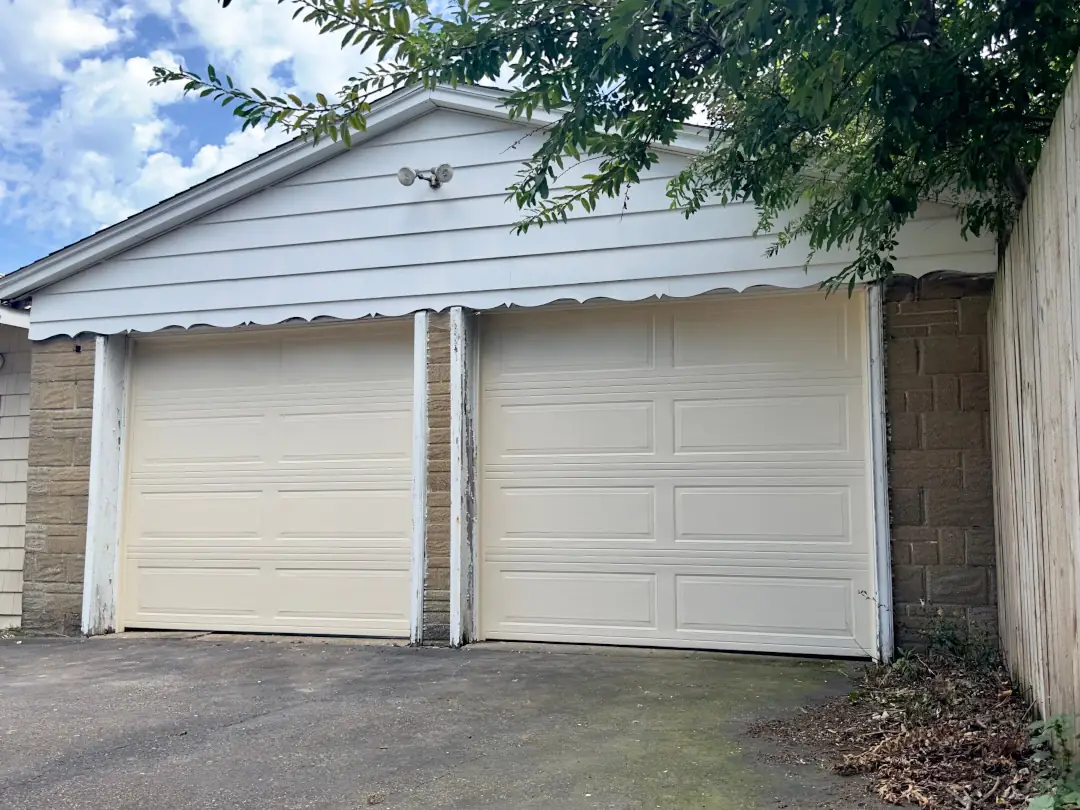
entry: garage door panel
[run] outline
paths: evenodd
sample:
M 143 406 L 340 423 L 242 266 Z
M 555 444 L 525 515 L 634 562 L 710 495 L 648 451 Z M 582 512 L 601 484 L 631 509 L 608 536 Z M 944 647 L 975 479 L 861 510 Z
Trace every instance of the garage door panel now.
M 176 336 L 135 341 L 121 589 L 121 619 L 127 626 L 202 629 L 407 635 L 411 538 L 411 327 L 398 323 Z M 233 371 L 245 385 L 228 387 Z
M 484 588 L 487 595 L 505 604 L 498 620 L 485 626 L 486 638 L 706 647 L 783 652 L 865 656 L 868 649 L 858 640 L 871 630 L 859 591 L 869 587 L 862 571 L 801 569 L 787 565 L 772 570 L 732 565 L 662 566 L 649 570 L 637 565 L 594 563 L 538 569 L 523 563 L 504 567 Z
M 668 467 L 679 464 L 696 465 L 705 470 L 717 469 L 717 463 L 790 463 L 815 466 L 822 462 L 848 462 L 863 468 L 867 443 L 862 431 L 853 428 L 866 420 L 862 383 L 838 382 L 828 386 L 751 386 L 711 378 L 697 389 L 683 393 L 684 383 L 671 378 L 656 377 L 636 383 L 637 392 L 603 387 L 565 394 L 561 380 L 551 393 L 538 397 L 535 384 L 519 391 L 486 390 L 484 409 L 485 434 L 481 450 L 486 467 L 493 470 L 507 464 L 536 469 L 550 462 L 561 467 L 573 463 L 612 464 L 625 469 L 624 457 L 634 455 L 635 465 L 655 461 Z M 640 388 L 649 388 L 650 400 L 642 401 Z
M 399 461 L 403 470 L 409 463 L 407 451 L 411 440 L 411 416 L 399 411 L 345 412 L 340 408 L 332 412 L 314 413 L 283 412 L 281 416 L 280 452 L 282 461 L 294 464 L 315 464 L 355 462 L 376 462 Z
M 252 336 L 234 336 L 230 352 L 220 352 L 220 345 L 203 339 L 177 335 L 170 337 L 169 342 L 141 343 L 136 350 L 141 363 L 137 396 L 150 398 L 165 393 L 179 394 L 179 399 L 196 398 L 218 390 L 234 398 L 239 390 L 265 387 L 268 374 L 273 374 L 280 361 L 280 346 L 260 340 Z
M 543 632 L 558 628 L 579 632 L 599 628 L 621 628 L 656 629 L 657 576 L 650 572 L 619 573 L 595 571 L 565 571 L 517 569 L 498 572 L 488 585 L 492 594 L 504 607 L 498 627 L 492 627 L 492 638 L 508 632 Z
M 733 632 L 768 634 L 851 637 L 854 631 L 853 600 L 853 582 L 849 579 L 832 579 L 821 576 L 801 578 L 793 574 L 786 576 L 771 576 L 715 573 L 707 575 L 685 574 L 676 576 L 677 628 L 680 632 L 687 631 L 712 633 Z
M 262 588 L 262 569 L 256 565 L 239 565 L 235 563 L 201 563 L 192 566 L 190 560 L 162 558 L 155 560 L 142 560 L 136 558 L 128 560 L 125 579 L 131 615 L 139 619 L 173 621 L 197 616 L 201 621 L 216 619 L 247 622 L 257 619 Z
M 412 345 L 401 340 L 401 329 L 396 325 L 373 324 L 365 324 L 364 334 L 357 332 L 354 340 L 327 339 L 324 334 L 299 335 L 282 344 L 280 352 L 282 377 L 288 384 L 319 383 L 342 381 L 354 384 L 358 381 L 378 381 L 382 384 L 398 381 L 406 386 L 411 379 Z
M 652 453 L 654 449 L 653 424 L 653 402 L 621 402 L 570 401 L 512 404 L 503 404 L 493 399 L 490 406 L 502 412 L 494 422 L 499 426 L 492 434 L 490 451 L 503 458 L 638 453 Z
M 371 538 L 394 539 L 397 550 L 402 550 L 411 533 L 411 495 L 409 489 L 389 490 L 336 490 L 285 490 L 280 492 L 280 517 L 275 524 L 277 537 L 291 539 L 314 538 Z
M 584 312 L 570 310 L 540 311 L 512 332 L 500 333 L 491 343 L 483 359 L 497 370 L 497 374 L 510 380 L 518 376 L 531 377 L 541 374 L 568 372 L 579 375 L 586 372 L 648 370 L 654 367 L 654 325 L 652 319 L 633 312 L 613 314 L 601 324 Z
M 261 463 L 266 430 L 265 417 L 261 414 L 226 416 L 208 414 L 199 418 L 188 415 L 177 418 L 160 418 L 148 419 L 140 425 L 139 443 L 133 448 L 132 463 L 142 469 L 154 466 L 243 464 L 247 465 Z
M 744 397 L 697 399 L 675 399 L 674 404 L 675 453 L 786 453 L 810 451 L 845 455 L 850 452 L 850 420 L 849 393 L 812 395 L 777 394 L 767 397 Z
M 811 307 L 806 305 L 805 296 L 763 296 L 742 298 L 733 296 L 705 304 L 695 303 L 674 312 L 673 347 L 674 367 L 679 368 L 726 368 L 730 371 L 745 370 L 755 373 L 783 371 L 803 375 L 816 371 L 851 370 L 854 374 L 860 371 L 861 353 L 858 349 L 861 331 L 853 328 L 848 302 L 838 296 L 822 297 Z
M 482 637 L 626 643 L 862 655 L 872 646 L 874 610 L 868 600 L 852 595 L 871 589 L 872 554 L 867 444 L 863 300 L 811 295 L 726 296 L 702 301 L 586 307 L 552 313 L 525 312 L 486 317 L 481 324 L 480 450 L 481 454 L 479 608 Z M 589 341 L 611 318 L 627 336 L 635 318 L 652 341 L 651 368 L 603 367 Z M 551 362 L 538 332 L 561 328 L 560 341 L 588 320 L 591 332 L 578 331 L 579 357 Z M 509 373 L 499 354 L 511 339 L 525 343 Z M 572 363 L 593 367 L 589 375 L 574 375 Z M 647 580 L 649 600 L 636 591 Z
M 232 491 L 150 491 L 135 489 L 128 512 L 126 529 L 130 548 L 136 549 L 165 542 L 172 543 L 178 540 L 206 538 L 216 541 L 255 541 L 262 535 L 262 515 L 264 511 L 264 493 L 260 490 Z
M 655 491 L 654 487 L 628 486 L 496 486 L 489 490 L 493 503 L 485 517 L 493 522 L 491 528 L 497 532 L 496 537 L 508 540 L 539 538 L 550 540 L 594 540 L 653 539 L 655 535 Z
M 851 544 L 851 493 L 847 487 L 806 487 L 776 486 L 763 488 L 735 486 L 681 486 L 675 488 L 675 541 L 696 540 L 784 541 L 788 542 L 808 541 Z
M 794 556 L 839 553 L 865 560 L 868 550 L 853 528 L 867 523 L 867 505 L 862 497 L 863 478 L 850 473 L 843 476 L 833 474 L 776 476 L 775 471 L 749 470 L 743 475 L 689 476 L 676 472 L 657 481 L 657 468 L 650 467 L 635 479 L 608 477 L 601 470 L 589 477 L 581 469 L 542 476 L 507 473 L 491 474 L 482 489 L 484 543 L 489 552 L 525 545 L 555 549 L 587 548 L 594 539 L 606 547 L 617 547 L 623 540 L 627 549 L 637 549 L 648 540 L 657 554 L 710 553 L 776 552 Z
M 364 623 L 376 627 L 395 627 L 403 634 L 408 634 L 409 590 L 408 573 L 399 570 L 351 569 L 336 566 L 319 568 L 310 563 L 303 567 L 277 567 L 273 574 L 273 587 L 276 592 L 274 621 L 302 619 L 326 624 L 346 622 L 355 626 Z

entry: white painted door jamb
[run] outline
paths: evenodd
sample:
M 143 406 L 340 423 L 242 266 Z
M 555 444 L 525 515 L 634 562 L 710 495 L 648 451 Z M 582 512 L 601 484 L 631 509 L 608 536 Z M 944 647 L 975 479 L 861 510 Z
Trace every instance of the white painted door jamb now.
M 474 328 L 475 318 L 459 307 L 450 309 L 450 385 L 451 455 L 450 574 L 450 639 L 452 647 L 459 647 L 472 639 L 472 608 L 474 596 L 474 574 L 475 456 L 475 440 L 473 383 L 476 369 L 473 359 Z
M 414 318 L 412 445 L 412 539 L 411 572 L 410 640 L 414 645 L 423 642 L 423 607 L 426 567 L 426 511 L 428 442 L 427 383 L 428 361 L 428 327 L 429 315 L 427 311 L 418 311 Z
M 479 596 L 480 546 L 479 522 L 480 516 L 479 462 L 481 393 L 480 364 L 482 316 L 475 312 L 467 318 L 469 341 L 467 348 L 468 380 L 467 388 L 470 443 L 468 447 L 471 461 L 470 508 L 468 527 L 469 547 L 466 551 L 467 557 L 463 560 L 469 574 L 465 581 L 466 595 L 469 612 L 463 627 L 469 641 L 482 641 L 477 600 Z
M 875 601 L 877 620 L 877 648 L 874 652 L 877 659 L 886 662 L 892 659 L 894 652 L 894 610 L 892 588 L 891 537 L 888 486 L 888 457 L 884 362 L 885 358 L 883 292 L 881 284 L 870 284 L 867 289 L 868 375 L 870 438 L 873 491 L 872 515 L 875 535 L 874 550 L 875 563 L 874 568 L 875 592 L 871 595 Z
M 123 334 L 96 338 L 86 544 L 81 629 L 86 636 L 116 631 L 116 607 L 118 599 L 119 549 L 120 542 L 125 422 L 126 409 L 125 400 L 129 357 L 128 340 Z

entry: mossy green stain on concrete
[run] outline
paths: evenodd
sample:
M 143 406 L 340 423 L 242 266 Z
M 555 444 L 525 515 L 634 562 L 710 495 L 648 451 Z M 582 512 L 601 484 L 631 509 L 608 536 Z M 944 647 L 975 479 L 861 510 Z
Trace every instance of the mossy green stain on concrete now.
M 843 664 L 766 657 L 652 654 L 597 649 L 585 654 L 540 653 L 561 664 L 579 658 L 572 669 L 586 668 L 572 688 L 528 690 L 539 712 L 556 712 L 574 719 L 565 738 L 555 736 L 533 741 L 532 761 L 542 761 L 565 778 L 568 790 L 560 790 L 558 807 L 722 808 L 729 810 L 774 807 L 777 796 L 791 801 L 799 798 L 800 787 L 780 770 L 746 754 L 741 737 L 747 723 L 787 713 L 810 700 L 844 692 L 849 687 Z

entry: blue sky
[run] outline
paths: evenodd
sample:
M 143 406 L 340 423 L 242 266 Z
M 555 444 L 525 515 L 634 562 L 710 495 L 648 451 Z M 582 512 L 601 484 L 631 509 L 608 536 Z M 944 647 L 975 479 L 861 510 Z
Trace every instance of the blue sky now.
M 208 61 L 228 71 L 237 82 L 267 91 L 306 94 L 337 89 L 361 64 L 358 50 L 341 52 L 332 38 L 318 38 L 316 28 L 291 20 L 293 8 L 273 0 L 239 0 L 223 11 L 215 0 L 0 0 L 0 273 L 9 272 L 281 143 L 281 134 L 258 131 L 239 132 L 239 120 L 216 105 L 182 97 L 179 87 L 148 87 L 152 66 L 183 64 L 202 69 Z

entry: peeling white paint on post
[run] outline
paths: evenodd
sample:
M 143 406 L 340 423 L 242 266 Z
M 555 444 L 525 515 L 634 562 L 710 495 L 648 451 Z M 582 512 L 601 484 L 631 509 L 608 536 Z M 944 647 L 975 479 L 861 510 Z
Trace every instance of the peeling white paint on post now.
M 412 533 L 411 574 L 410 641 L 415 645 L 423 642 L 423 607 L 426 567 L 426 522 L 428 443 L 428 405 L 427 384 L 428 350 L 428 327 L 429 315 L 427 311 L 418 311 L 414 317 L 412 455 Z
M 471 404 L 475 367 L 472 362 L 473 351 L 472 318 L 459 306 L 450 310 L 450 424 L 451 430 L 450 463 L 450 646 L 458 647 L 467 642 L 472 624 L 471 612 L 473 585 L 473 534 L 475 447 Z
M 468 609 L 463 619 L 463 629 L 468 641 L 481 641 L 477 601 L 477 572 L 479 568 L 479 516 L 477 483 L 479 479 L 479 413 L 481 398 L 480 360 L 482 319 L 478 313 L 473 313 L 466 321 L 469 340 L 466 348 L 467 376 L 467 450 L 470 464 L 468 468 L 470 476 L 467 494 L 468 512 L 467 532 L 468 548 L 463 550 L 463 563 L 466 572 L 463 598 Z
M 887 662 L 892 659 L 894 651 L 894 610 L 892 589 L 891 536 L 888 489 L 888 472 L 884 359 L 885 355 L 882 289 L 881 284 L 871 284 L 867 288 L 868 387 L 871 458 L 873 489 L 872 513 L 875 536 L 874 540 L 875 592 L 871 595 L 876 602 L 877 614 L 877 660 Z
M 116 608 L 118 597 L 119 554 L 123 481 L 123 443 L 125 428 L 125 396 L 128 362 L 128 339 L 122 335 L 96 338 L 92 417 L 90 471 L 81 629 L 86 636 L 107 633 L 116 629 Z

